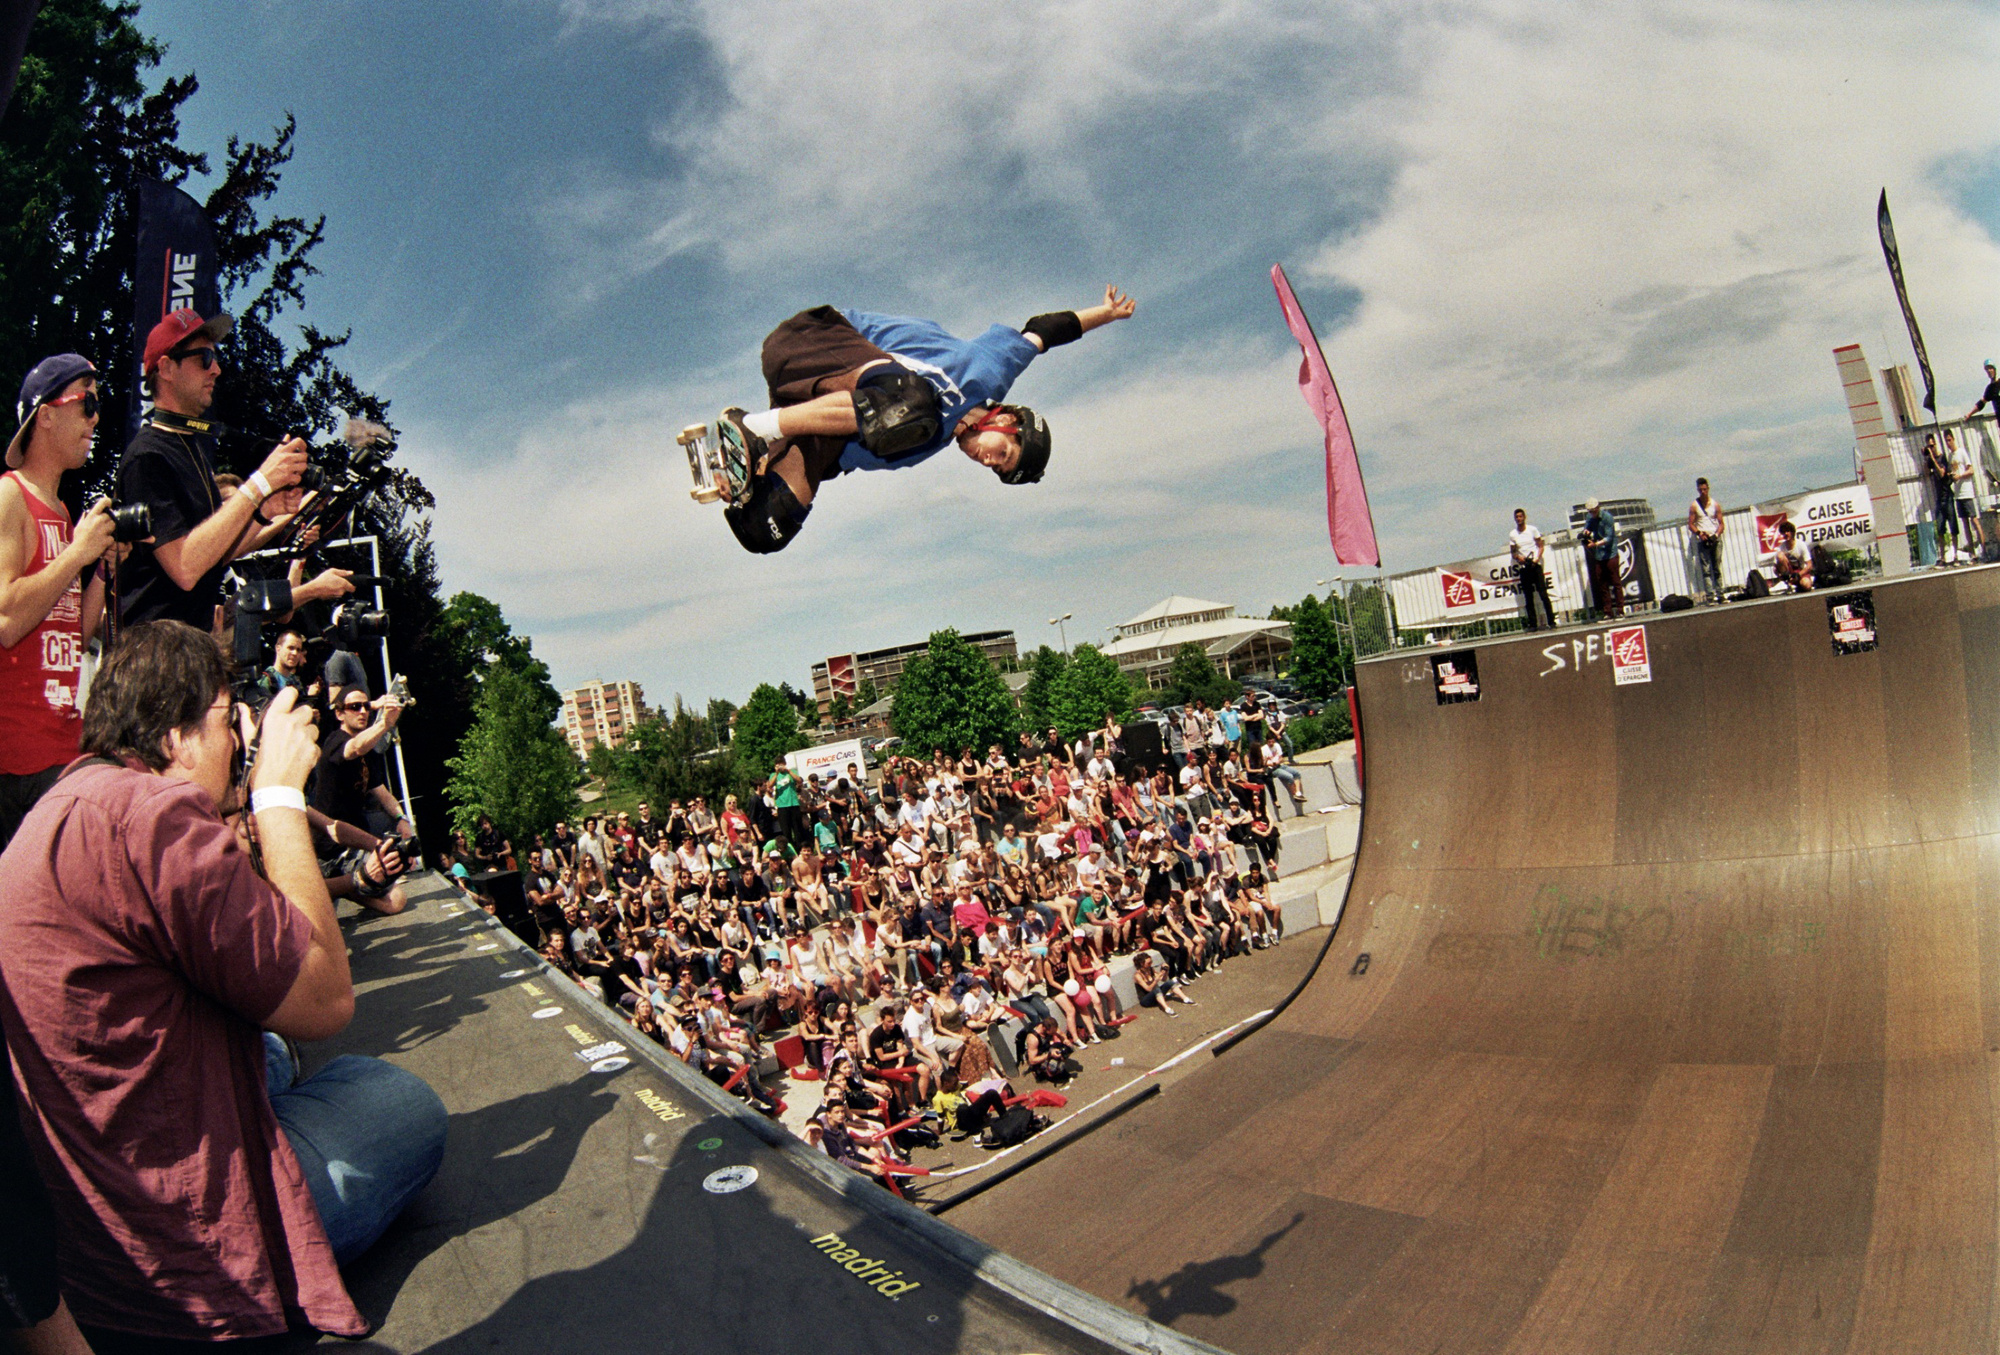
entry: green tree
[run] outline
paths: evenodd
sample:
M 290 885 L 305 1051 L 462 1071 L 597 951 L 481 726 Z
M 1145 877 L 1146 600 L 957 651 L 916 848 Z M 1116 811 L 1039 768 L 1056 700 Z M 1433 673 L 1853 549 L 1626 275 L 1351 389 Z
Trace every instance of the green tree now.
M 732 722 L 738 709 L 732 702 L 719 698 L 712 698 L 707 702 L 706 711 L 709 730 L 717 748 L 727 747 L 731 740 Z
M 1048 704 L 1054 725 L 1066 739 L 1072 739 L 1101 725 L 1107 715 L 1122 718 L 1130 714 L 1133 706 L 1130 683 L 1114 661 L 1092 645 L 1084 642 L 1074 649 L 1067 665 L 1053 685 Z
M 733 746 L 736 773 L 742 784 L 754 784 L 769 776 L 778 760 L 786 753 L 806 747 L 807 743 L 799 728 L 797 709 L 778 687 L 760 683 L 737 715 Z
M 1346 680 L 1347 654 L 1345 644 L 1327 607 L 1310 593 L 1293 612 L 1290 624 L 1293 644 L 1290 672 L 1292 681 L 1304 695 L 1325 699 L 1338 690 Z
M 1051 702 L 1058 682 L 1069 665 L 1069 657 L 1061 651 L 1043 644 L 1026 659 L 1031 677 L 1020 693 L 1021 727 L 1041 733 L 1055 723 Z
M 964 641 L 956 630 L 948 629 L 931 634 L 927 650 L 907 663 L 896 688 L 891 715 L 893 727 L 911 751 L 926 753 L 940 748 L 954 753 L 965 747 L 983 751 L 991 743 L 1010 740 L 1017 726 L 1013 701 L 998 671 L 978 649 Z
M 707 716 L 694 714 L 677 696 L 671 717 L 661 713 L 650 715 L 631 731 L 622 747 L 618 776 L 619 787 L 634 790 L 658 806 L 703 795 L 719 812 L 722 797 L 733 785 L 734 770 L 732 754 L 716 751 Z
M 577 806 L 577 760 L 561 734 L 544 718 L 541 700 L 531 680 L 509 666 L 495 663 L 482 679 L 473 722 L 456 756 L 449 760 L 452 825 L 470 835 L 481 812 L 491 816 L 497 828 L 519 849 L 524 849 L 536 833 L 548 831 L 556 821 L 572 816 Z
M 1199 643 L 1189 642 L 1179 647 L 1170 666 L 1168 682 L 1179 702 L 1186 703 L 1202 700 L 1213 706 L 1236 695 L 1239 690 L 1236 684 L 1220 674 Z
M 828 720 L 830 724 L 839 724 L 852 718 L 853 706 L 851 698 L 845 693 L 836 692 L 829 701 Z
M 881 698 L 876 684 L 872 678 L 863 678 L 859 684 L 854 700 L 854 707 L 857 712 L 864 710 L 878 702 Z

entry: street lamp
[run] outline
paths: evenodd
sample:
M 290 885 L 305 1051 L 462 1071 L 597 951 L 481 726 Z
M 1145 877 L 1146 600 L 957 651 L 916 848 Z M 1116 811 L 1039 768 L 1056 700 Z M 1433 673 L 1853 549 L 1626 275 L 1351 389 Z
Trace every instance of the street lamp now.
M 1073 619 L 1073 613 L 1065 613 L 1058 617 L 1050 618 L 1047 624 L 1058 625 L 1063 651 L 1067 657 L 1066 624 L 1067 620 Z

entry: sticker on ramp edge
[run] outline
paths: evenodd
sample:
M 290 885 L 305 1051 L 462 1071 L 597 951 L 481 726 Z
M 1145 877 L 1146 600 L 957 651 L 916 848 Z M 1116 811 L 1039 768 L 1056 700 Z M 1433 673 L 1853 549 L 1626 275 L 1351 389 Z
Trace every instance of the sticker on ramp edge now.
M 1827 606 L 1832 649 L 1836 657 L 1873 651 L 1877 646 L 1877 631 L 1871 590 L 1860 590 L 1827 599 Z
M 1612 656 L 1614 685 L 1621 686 L 1652 682 L 1649 648 L 1645 625 L 1631 627 L 1613 628 L 1608 632 L 1606 642 Z
M 716 1150 L 723 1146 L 724 1140 L 719 1137 L 712 1137 L 698 1142 L 696 1146 L 699 1151 L 708 1152 Z
M 590 1072 L 600 1074 L 608 1074 L 617 1072 L 630 1065 L 631 1060 L 623 1056 L 612 1056 L 598 1060 L 590 1065 Z
M 562 1014 L 563 1008 L 554 1005 L 541 1008 L 531 1013 L 532 1019 L 543 1020 Z
M 753 1184 L 758 1178 L 758 1172 L 754 1167 L 745 1165 L 720 1168 L 703 1179 L 703 1187 L 706 1192 L 717 1194 L 725 1194 L 738 1192 Z
M 1440 705 L 1479 701 L 1480 695 L 1476 652 L 1468 649 L 1433 656 L 1430 660 L 1437 701 Z
M 499 977 L 503 979 L 509 979 L 527 976 L 531 971 L 524 968 L 516 968 L 501 973 Z

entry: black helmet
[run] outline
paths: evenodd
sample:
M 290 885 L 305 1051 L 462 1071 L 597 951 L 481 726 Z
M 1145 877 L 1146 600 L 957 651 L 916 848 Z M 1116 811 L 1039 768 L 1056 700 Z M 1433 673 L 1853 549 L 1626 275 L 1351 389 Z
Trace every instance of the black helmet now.
M 1048 461 L 1051 447 L 1050 433 L 1046 421 L 1029 407 L 1016 405 L 1005 405 L 997 407 L 1014 415 L 1019 427 L 1018 438 L 1021 450 L 1014 470 L 1007 472 L 995 471 L 1002 482 L 1011 485 L 1030 484 L 1040 482 Z

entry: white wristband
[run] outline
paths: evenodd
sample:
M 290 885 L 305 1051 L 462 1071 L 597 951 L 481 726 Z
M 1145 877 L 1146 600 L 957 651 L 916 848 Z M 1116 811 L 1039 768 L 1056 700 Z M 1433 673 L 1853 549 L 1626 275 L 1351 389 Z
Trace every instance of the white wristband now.
M 246 483 L 258 489 L 260 500 L 270 497 L 274 491 L 272 486 L 263 472 L 260 468 L 250 476 Z
M 304 812 L 306 808 L 305 797 L 300 789 L 288 786 L 262 787 L 251 792 L 250 805 L 253 814 L 268 809 L 284 808 Z

